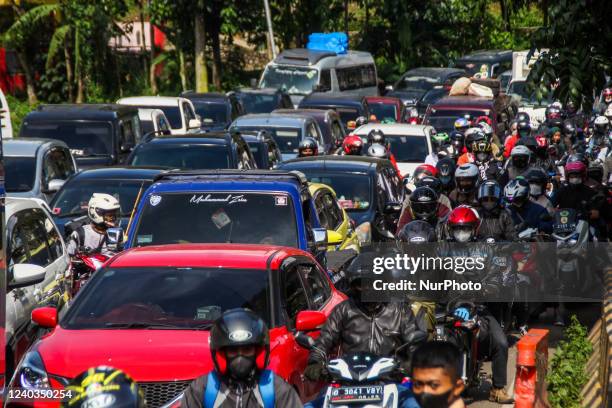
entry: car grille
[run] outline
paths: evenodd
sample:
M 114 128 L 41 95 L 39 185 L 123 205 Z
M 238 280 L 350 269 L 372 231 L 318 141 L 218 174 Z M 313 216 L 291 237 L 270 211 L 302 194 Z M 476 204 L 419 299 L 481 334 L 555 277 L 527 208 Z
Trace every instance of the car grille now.
M 169 402 L 186 389 L 191 382 L 191 380 L 186 381 L 162 382 L 142 382 L 138 383 L 140 389 L 143 391 L 148 408 L 158 408 Z

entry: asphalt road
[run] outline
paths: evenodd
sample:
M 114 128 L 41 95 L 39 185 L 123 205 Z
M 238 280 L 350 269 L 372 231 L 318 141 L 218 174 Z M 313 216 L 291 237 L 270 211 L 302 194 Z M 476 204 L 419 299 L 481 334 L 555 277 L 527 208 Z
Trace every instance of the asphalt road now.
M 465 401 L 469 407 L 478 408 L 512 407 L 514 404 L 507 404 L 503 405 L 494 403 L 488 401 L 488 397 L 491 385 L 491 362 L 485 362 L 482 367 L 481 374 L 483 379 L 479 388 L 470 392 L 466 397 Z M 554 353 L 557 345 L 563 336 L 563 328 L 552 325 L 552 309 L 548 309 L 547 312 L 542 314 L 537 322 L 532 322 L 529 327 L 547 329 L 550 331 L 549 338 L 549 363 Z M 580 321 L 590 329 L 600 316 L 601 306 L 592 304 L 581 304 L 572 308 L 571 312 L 576 314 Z M 513 392 L 516 369 L 516 362 L 517 354 L 516 343 L 519 339 L 518 335 L 510 335 L 509 342 L 512 346 L 509 350 L 509 354 L 507 370 L 508 382 L 508 390 Z

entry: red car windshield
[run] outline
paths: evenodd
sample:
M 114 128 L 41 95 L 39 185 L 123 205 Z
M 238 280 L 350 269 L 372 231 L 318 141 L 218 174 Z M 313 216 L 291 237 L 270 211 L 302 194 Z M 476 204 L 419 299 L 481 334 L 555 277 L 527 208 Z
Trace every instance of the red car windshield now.
M 61 326 L 67 329 L 207 329 L 224 311 L 234 308 L 249 308 L 269 323 L 270 290 L 268 280 L 268 273 L 264 270 L 255 270 L 212 268 L 176 268 L 143 267 L 129 268 L 105 269 L 96 274 L 83 290 L 62 321 Z

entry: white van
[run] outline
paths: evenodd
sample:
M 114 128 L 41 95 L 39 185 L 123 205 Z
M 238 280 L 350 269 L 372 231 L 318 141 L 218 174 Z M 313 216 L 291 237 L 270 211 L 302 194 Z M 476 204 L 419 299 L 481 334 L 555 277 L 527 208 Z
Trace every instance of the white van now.
M 127 97 L 119 99 L 116 103 L 122 105 L 127 105 L 136 106 L 139 108 L 160 109 L 165 114 L 170 126 L 170 130 L 172 134 L 185 134 L 192 129 L 199 129 L 201 126 L 201 121 L 199 117 L 195 112 L 195 108 L 190 100 L 182 97 L 152 96 L 139 96 L 135 97 Z
M 0 128 L 1 140 L 5 140 L 13 137 L 12 126 L 10 114 L 10 110 L 6 99 L 1 89 L 0 90 Z
M 307 49 L 290 49 L 284 51 L 273 60 L 267 64 L 259 83 L 259 88 L 273 88 L 282 89 L 289 94 L 293 103 L 296 107 L 304 96 L 314 91 L 321 92 L 345 93 L 350 95 L 369 96 L 378 96 L 376 65 L 372 56 L 369 52 L 355 51 L 348 51 L 344 54 L 338 54 L 328 51 L 319 51 Z

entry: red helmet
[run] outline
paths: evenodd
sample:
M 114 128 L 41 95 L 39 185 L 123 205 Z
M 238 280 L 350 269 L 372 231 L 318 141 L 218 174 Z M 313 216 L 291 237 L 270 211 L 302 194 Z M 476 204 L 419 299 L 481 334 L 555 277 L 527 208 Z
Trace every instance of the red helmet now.
M 569 178 L 570 173 L 571 174 L 579 174 L 582 179 L 585 179 L 587 174 L 587 168 L 585 164 L 583 162 L 579 161 L 574 161 L 566 164 L 564 169 L 566 178 Z
M 427 164 L 420 164 L 415 170 L 413 174 L 413 179 L 417 180 L 425 176 L 437 177 L 437 168 L 431 165 Z
M 537 148 L 542 149 L 547 149 L 549 144 L 549 141 L 544 135 L 540 134 L 541 135 L 536 135 L 535 138 L 537 144 Z
M 605 102 L 608 103 L 609 103 L 609 99 L 612 99 L 612 88 L 605 88 L 603 91 L 603 97 Z
M 348 135 L 343 142 L 343 149 L 346 155 L 360 155 L 362 150 L 363 145 L 363 141 L 359 136 L 355 135 Z
M 480 219 L 475 209 L 469 206 L 464 206 L 462 205 L 452 210 L 447 219 L 447 224 L 451 238 L 459 242 L 467 242 L 473 239 L 480 224 Z
M 486 116 L 482 115 L 484 116 L 480 116 L 472 123 L 474 123 L 478 124 L 483 122 L 489 124 L 487 125 L 492 126 L 492 122 L 490 118 Z

